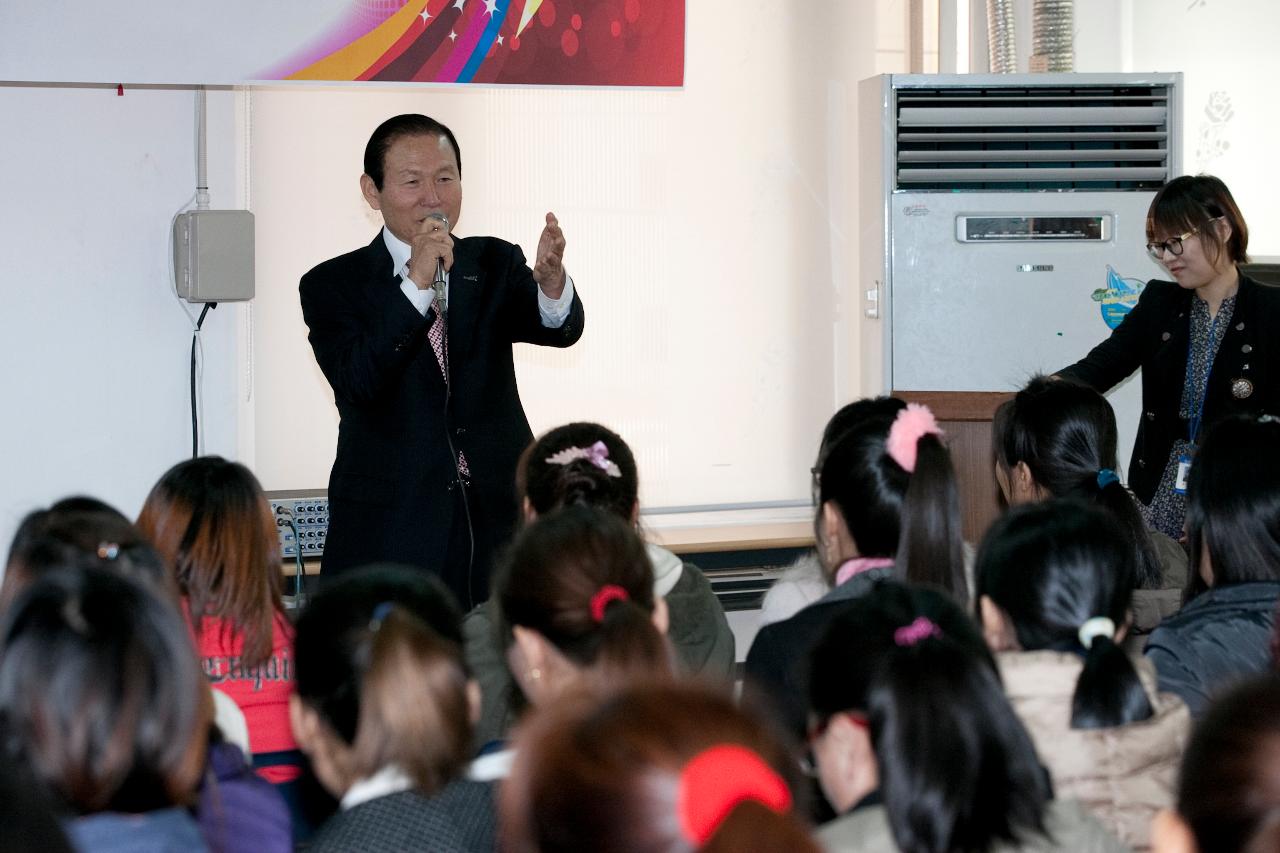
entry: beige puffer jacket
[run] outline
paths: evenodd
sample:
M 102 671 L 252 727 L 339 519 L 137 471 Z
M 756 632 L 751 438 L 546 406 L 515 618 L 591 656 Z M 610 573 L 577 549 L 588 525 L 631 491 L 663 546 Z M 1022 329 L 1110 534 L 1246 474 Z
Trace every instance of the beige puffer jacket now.
M 1073 691 L 1084 664 L 1080 656 L 1050 651 L 1026 652 L 998 653 L 997 659 L 1008 698 L 1032 737 L 1041 761 L 1051 772 L 1056 797 L 1077 799 L 1091 809 L 1122 841 L 1138 850 L 1150 850 L 1149 825 L 1158 809 L 1173 806 L 1178 768 L 1189 732 L 1190 716 L 1184 703 L 1171 693 L 1157 694 L 1154 668 L 1144 658 L 1133 662 L 1153 707 L 1153 716 L 1146 720 L 1108 729 L 1074 730 L 1070 726 Z

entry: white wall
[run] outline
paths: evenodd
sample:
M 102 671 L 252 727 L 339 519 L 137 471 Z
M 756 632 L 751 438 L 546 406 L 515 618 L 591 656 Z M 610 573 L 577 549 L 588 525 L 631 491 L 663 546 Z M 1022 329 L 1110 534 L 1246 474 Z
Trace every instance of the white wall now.
M 17 521 L 28 511 L 71 493 L 89 493 L 110 501 L 132 517 L 156 477 L 191 451 L 187 383 L 191 327 L 173 295 L 168 272 L 169 220 L 194 192 L 194 95 L 192 90 L 127 88 L 122 98 L 113 87 L 0 86 L 0 114 L 6 117 L 0 141 L 0 242 L 4 285 L 0 327 L 5 356 L 0 388 L 6 411 L 0 423 L 0 547 L 6 548 Z M 222 305 L 205 320 L 205 449 L 236 456 L 237 390 L 236 345 L 240 308 Z M 211 177 L 215 206 L 233 206 L 237 189 L 233 93 L 211 92 Z

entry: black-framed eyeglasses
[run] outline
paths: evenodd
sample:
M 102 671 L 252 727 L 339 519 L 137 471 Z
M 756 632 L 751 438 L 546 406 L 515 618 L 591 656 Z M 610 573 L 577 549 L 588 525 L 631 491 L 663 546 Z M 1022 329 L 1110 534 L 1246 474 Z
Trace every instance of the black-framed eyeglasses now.
M 1222 216 L 1211 218 L 1195 228 L 1183 234 L 1172 237 L 1162 241 L 1146 243 L 1146 250 L 1151 257 L 1156 260 L 1162 260 L 1166 253 L 1176 257 L 1183 253 L 1183 241 L 1197 234 L 1206 226 L 1222 218 Z

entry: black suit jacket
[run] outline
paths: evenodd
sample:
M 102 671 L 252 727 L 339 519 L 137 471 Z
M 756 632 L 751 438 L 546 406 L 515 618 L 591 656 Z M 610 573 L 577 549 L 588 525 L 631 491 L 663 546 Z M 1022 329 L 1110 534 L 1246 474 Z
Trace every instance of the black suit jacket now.
M 448 344 L 451 390 L 446 414 L 446 385 L 427 335 L 435 311 L 423 318 L 404 296 L 381 231 L 368 246 L 320 264 L 300 280 L 301 303 L 315 357 L 333 389 L 340 420 L 338 444 L 328 490 L 330 519 L 322 568 L 324 576 L 373 561 L 407 562 L 440 572 L 466 607 L 485 596 L 492 550 L 509 537 L 516 520 L 514 474 L 519 455 L 533 437 L 518 394 L 512 351 L 514 341 L 567 348 L 581 337 L 584 320 L 583 304 L 575 293 L 570 314 L 559 329 L 542 326 L 537 301 L 538 288 L 518 246 L 488 236 L 456 239 L 449 291 Z M 455 526 L 465 525 L 449 443 L 467 458 L 471 476 L 466 492 L 474 526 L 476 559 L 469 584 L 456 577 L 467 557 Z
M 1111 335 L 1077 363 L 1057 372 L 1061 376 L 1080 381 L 1104 393 L 1142 367 L 1142 412 L 1128 475 L 1130 487 L 1143 503 L 1150 504 L 1176 439 L 1188 437 L 1188 423 L 1179 414 L 1188 354 L 1192 291 L 1171 282 L 1155 280 L 1148 283 L 1136 305 Z M 1241 276 L 1231 322 L 1215 357 L 1206 396 L 1200 438 L 1213 421 L 1234 413 L 1280 413 L 1280 289 Z M 1232 393 L 1233 382 L 1243 379 L 1251 383 L 1251 392 L 1241 397 Z

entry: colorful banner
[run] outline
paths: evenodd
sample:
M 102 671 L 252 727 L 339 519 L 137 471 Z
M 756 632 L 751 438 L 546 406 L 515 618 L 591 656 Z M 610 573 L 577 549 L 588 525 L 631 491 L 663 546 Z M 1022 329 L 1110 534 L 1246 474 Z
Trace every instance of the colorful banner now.
M 408 0 L 360 0 L 357 16 L 320 40 L 320 48 L 262 74 L 263 79 L 348 81 L 636 86 L 679 86 L 683 84 L 684 0 Z M 383 17 L 371 30 L 367 27 L 370 15 Z
M 286 80 L 344 82 L 678 87 L 684 84 L 685 0 L 202 0 L 133 0 L 128 4 L 86 4 L 65 0 L 0 1 L 0 81 L 193 85 L 232 85 Z

